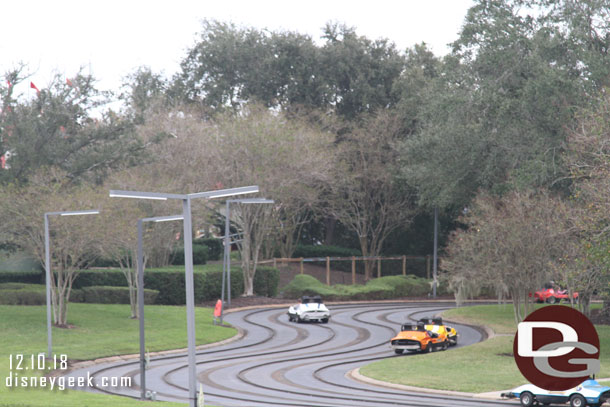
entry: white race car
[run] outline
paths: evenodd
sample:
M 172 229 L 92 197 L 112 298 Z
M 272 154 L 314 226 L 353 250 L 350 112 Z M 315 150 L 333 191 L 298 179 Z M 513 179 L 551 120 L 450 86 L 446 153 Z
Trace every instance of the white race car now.
M 545 405 L 563 403 L 570 403 L 570 407 L 586 407 L 584 406 L 598 407 L 602 405 L 605 401 L 610 399 L 610 387 L 600 385 L 596 380 L 588 379 L 576 387 L 565 391 L 551 391 L 545 390 L 531 384 L 522 385 L 514 389 L 507 393 L 502 393 L 501 397 L 514 398 L 519 398 L 522 406 L 528 407 L 541 404 Z
M 306 321 L 318 321 L 323 323 L 327 323 L 330 317 L 330 313 L 327 307 L 323 304 L 322 299 L 318 296 L 311 297 L 307 296 L 302 296 L 301 303 L 289 307 L 288 313 L 289 321 L 303 322 Z

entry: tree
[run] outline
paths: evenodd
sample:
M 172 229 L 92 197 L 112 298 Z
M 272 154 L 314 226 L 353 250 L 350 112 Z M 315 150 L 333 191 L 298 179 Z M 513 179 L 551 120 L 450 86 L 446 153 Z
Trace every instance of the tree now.
M 400 123 L 394 115 L 384 112 L 368 118 L 362 128 L 356 128 L 349 134 L 344 136 L 344 140 L 338 147 L 338 164 L 329 185 L 330 191 L 329 204 L 330 210 L 337 219 L 357 235 L 363 256 L 378 256 L 388 235 L 394 230 L 409 223 L 414 213 L 412 194 L 397 182 L 392 164 L 397 161 L 399 153 L 397 143 L 400 133 Z M 370 280 L 372 262 L 366 261 L 365 266 L 365 278 Z
M 565 248 L 575 242 L 577 230 L 572 223 L 568 206 L 561 200 L 544 191 L 513 191 L 500 199 L 488 193 L 479 194 L 460 221 L 465 227 L 455 231 L 450 237 L 442 264 L 458 302 L 471 295 L 475 294 L 482 288 L 492 288 L 500 298 L 509 296 L 512 300 L 516 322 L 520 322 L 531 310 L 529 295 L 535 287 L 541 287 L 553 277 L 553 272 L 557 263 L 563 261 Z
M 103 203 L 103 213 L 104 221 L 100 223 L 98 233 L 100 237 L 99 246 L 100 254 L 105 258 L 111 259 L 119 264 L 119 266 L 126 279 L 129 290 L 129 294 L 131 311 L 131 318 L 138 318 L 137 296 L 137 292 L 141 287 L 138 286 L 137 272 L 137 232 L 136 223 L 137 219 L 146 217 L 141 210 L 124 199 L 116 199 L 106 198 Z
M 5 188 L 0 198 L 0 219 L 2 219 L 2 234 L 4 240 L 15 244 L 36 256 L 43 265 L 45 261 L 44 214 L 50 212 L 72 210 L 97 209 L 98 193 L 86 185 L 77 186 L 69 184 L 65 173 L 51 168 L 47 168 L 31 176 L 30 181 L 25 187 L 13 184 Z M 85 216 L 70 216 L 66 217 L 50 217 L 51 280 L 53 315 L 56 326 L 67 327 L 67 312 L 72 286 L 81 269 L 86 268 L 98 254 L 96 250 L 98 237 L 90 219 Z
M 253 205 L 237 209 L 238 213 L 234 219 L 236 228 L 244 233 L 245 242 L 242 246 L 242 265 L 244 269 L 245 295 L 253 295 L 253 278 L 262 241 L 255 235 L 260 231 L 268 240 L 280 221 L 286 225 L 284 231 L 286 239 L 294 239 L 295 224 L 303 221 L 303 217 L 297 214 L 305 209 L 309 210 L 320 201 L 320 184 L 327 181 L 331 165 L 333 135 L 317 129 L 295 118 L 287 118 L 284 114 L 271 112 L 264 107 L 252 105 L 245 108 L 237 115 L 227 113 L 217 116 L 212 120 L 202 119 L 199 110 L 185 108 L 178 112 L 167 112 L 151 118 L 143 131 L 155 134 L 161 131 L 175 134 L 154 150 L 156 160 L 147 166 L 145 171 L 159 183 L 167 183 L 166 191 L 198 191 L 258 184 L 262 196 L 274 200 L 281 210 L 267 213 L 272 209 L 271 205 Z M 205 211 L 213 209 L 213 200 L 204 208 L 193 205 L 200 219 Z
M 323 38 L 327 40 L 322 49 L 322 59 L 323 75 L 328 90 L 326 94 L 326 107 L 335 106 L 337 115 L 348 120 L 353 120 L 363 113 L 369 113 L 394 106 L 398 100 L 392 90 L 394 83 L 404 69 L 405 63 L 404 56 L 400 54 L 393 43 L 386 39 L 380 39 L 373 41 L 357 35 L 355 29 L 340 24 L 327 24 L 324 30 Z
M 104 93 L 98 91 L 94 86 L 94 78 L 79 74 L 70 79 L 56 75 L 48 88 L 42 88 L 34 99 L 25 100 L 21 97 L 13 95 L 14 86 L 23 79 L 19 72 L 11 72 L 5 76 L 11 85 L 0 83 L 0 96 L 4 96 L 2 113 L 0 115 L 0 153 L 11 152 L 9 168 L 0 172 L 0 182 L 6 183 L 15 180 L 24 181 L 41 167 L 55 166 L 63 170 L 68 178 L 86 178 L 100 181 L 106 176 L 108 169 L 129 163 L 133 164 L 145 146 L 134 137 L 132 126 L 129 121 L 109 110 L 101 112 L 108 100 Z M 96 112 L 102 114 L 100 118 L 95 117 Z
M 155 73 L 148 67 L 139 67 L 127 77 L 123 85 L 125 91 L 121 95 L 121 99 L 124 100 L 128 108 L 127 112 L 136 124 L 143 124 L 144 121 L 150 110 L 170 103 L 168 99 L 168 81 L 159 74 Z
M 573 200 L 579 204 L 578 225 L 583 236 L 582 243 L 586 249 L 584 254 L 575 258 L 581 267 L 580 279 L 583 283 L 592 282 L 585 287 L 578 287 L 579 289 L 588 288 L 589 297 L 592 293 L 601 292 L 605 298 L 603 312 L 610 316 L 610 302 L 608 298 L 607 284 L 610 268 L 610 99 L 607 95 L 603 95 L 588 109 L 584 110 L 580 113 L 578 122 L 572 127 L 567 146 L 567 160 L 570 164 L 570 176 L 574 183 L 574 189 Z
M 561 153 L 577 107 L 585 106 L 607 81 L 609 32 L 606 20 L 607 2 L 480 0 L 469 10 L 459 38 L 453 45 L 453 52 L 443 60 L 439 75 L 430 81 L 417 119 L 422 129 L 406 141 L 404 173 L 408 182 L 417 187 L 421 204 L 449 208 L 466 206 L 481 188 L 499 194 L 514 188 L 553 188 L 568 191 L 567 166 Z
M 355 119 L 359 114 L 385 108 L 394 104 L 397 100 L 392 90 L 393 83 L 403 69 L 404 59 L 389 40 L 372 40 L 357 35 L 354 29 L 336 24 L 327 24 L 322 37 L 327 41 L 320 47 L 308 36 L 288 31 L 270 32 L 213 21 L 204 21 L 199 43 L 190 49 L 181 64 L 182 72 L 176 76 L 170 92 L 174 95 L 182 95 L 186 101 L 200 103 L 217 111 L 229 106 L 237 111 L 246 102 L 258 102 L 268 107 L 291 111 L 304 107 L 308 109 L 319 109 L 336 112 L 340 117 Z

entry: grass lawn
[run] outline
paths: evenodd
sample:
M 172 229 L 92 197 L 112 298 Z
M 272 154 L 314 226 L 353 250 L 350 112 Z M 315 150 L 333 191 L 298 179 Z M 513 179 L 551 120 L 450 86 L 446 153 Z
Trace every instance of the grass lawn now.
M 360 369 L 361 374 L 376 379 L 393 383 L 437 389 L 470 392 L 477 393 L 510 389 L 528 381 L 520 374 L 512 356 L 513 338 L 516 331 L 516 325 L 514 321 L 512 305 L 487 305 L 457 308 L 447 311 L 443 314 L 444 318 L 476 325 L 488 325 L 499 335 L 487 341 L 462 348 L 441 352 L 404 357 L 391 358 L 366 365 Z M 601 370 L 597 377 L 610 377 L 610 326 L 596 326 L 600 339 L 601 355 Z
M 183 406 L 179 403 L 145 403 L 123 397 L 96 395 L 78 391 L 52 391 L 48 389 L 20 388 L 15 389 L 6 387 L 6 378 L 9 374 L 9 355 L 23 354 L 27 357 L 40 352 L 46 352 L 46 306 L 0 306 L 0 407 L 53 406 L 95 407 L 100 406 L 126 407 L 137 406 Z M 76 327 L 72 329 L 53 328 L 53 350 L 56 355 L 65 354 L 72 360 L 82 360 L 122 354 L 134 354 L 139 352 L 139 335 L 138 320 L 130 320 L 130 305 L 85 304 L 71 303 L 68 312 L 68 322 Z M 153 351 L 182 348 L 187 348 L 186 331 L 186 314 L 185 307 L 159 306 L 147 306 L 145 310 L 146 324 L 146 340 L 148 351 Z M 212 325 L 212 310 L 208 308 L 196 308 L 197 344 L 211 343 L 231 337 L 237 332 L 233 329 Z M 36 375 L 37 371 L 28 371 L 27 376 Z

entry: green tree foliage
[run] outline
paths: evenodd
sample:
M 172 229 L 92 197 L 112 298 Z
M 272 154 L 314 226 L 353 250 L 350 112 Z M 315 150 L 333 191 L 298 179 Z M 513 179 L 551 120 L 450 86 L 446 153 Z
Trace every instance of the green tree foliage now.
M 287 31 L 269 32 L 212 21 L 205 21 L 199 42 L 190 50 L 181 65 L 182 71 L 176 78 L 171 92 L 182 96 L 189 101 L 200 102 L 215 109 L 229 106 L 236 108 L 248 101 L 258 101 L 269 107 L 294 108 L 302 106 L 327 110 L 334 110 L 343 117 L 354 118 L 360 113 L 390 106 L 396 102 L 392 89 L 393 83 L 403 69 L 404 60 L 393 44 L 386 40 L 373 41 L 357 35 L 354 29 L 334 24 L 326 25 L 323 37 L 326 42 L 318 47 L 309 36 Z
M 146 114 L 160 105 L 162 106 L 170 104 L 168 97 L 168 82 L 159 74 L 153 72 L 149 67 L 139 67 L 131 74 L 126 79 L 123 88 L 125 89 L 120 98 L 125 102 L 128 108 L 127 113 L 132 117 L 136 124 L 144 124 Z
M 107 95 L 96 90 L 93 78 L 79 74 L 68 80 L 58 75 L 53 80 L 48 88 L 41 89 L 35 98 L 29 100 L 13 95 L 14 86 L 23 79 L 17 71 L 6 75 L 11 84 L 4 83 L 0 84 L 0 95 L 3 99 L 3 107 L 0 116 L 0 153 L 10 152 L 11 156 L 7 163 L 10 169 L 0 172 L 0 182 L 6 183 L 15 180 L 24 181 L 39 168 L 46 166 L 54 166 L 60 168 L 68 178 L 86 178 L 101 180 L 110 168 L 132 164 L 144 146 L 135 138 L 131 122 L 109 110 L 102 114 L 102 108 L 108 102 Z M 96 112 L 102 115 L 98 118 L 94 117 Z
M 394 83 L 404 68 L 404 58 L 390 41 L 383 39 L 372 41 L 364 37 L 358 36 L 353 28 L 335 24 L 326 24 L 323 37 L 327 41 L 322 48 L 322 56 L 321 65 L 327 92 L 325 98 L 327 105 L 322 107 L 335 106 L 338 114 L 342 117 L 353 120 L 360 114 L 390 107 L 398 101 L 392 91 Z
M 574 118 L 576 107 L 585 105 L 595 91 L 599 90 L 607 81 L 608 59 L 606 44 L 610 33 L 604 17 L 607 12 L 607 2 L 523 1 L 480 0 L 469 11 L 459 39 L 455 42 L 452 54 L 444 59 L 437 78 L 429 81 L 419 116 L 422 130 L 405 142 L 405 158 L 404 173 L 407 179 L 419 188 L 421 204 L 445 207 L 466 205 L 480 188 L 500 193 L 518 187 L 567 187 L 566 183 L 555 183 L 567 173 L 561 154 L 568 126 Z

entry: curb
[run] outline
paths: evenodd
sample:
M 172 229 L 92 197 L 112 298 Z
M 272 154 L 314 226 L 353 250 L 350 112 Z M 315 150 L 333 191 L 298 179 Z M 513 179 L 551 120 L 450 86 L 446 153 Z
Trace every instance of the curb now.
M 335 301 L 323 302 L 328 305 L 356 305 L 372 303 L 385 303 L 390 304 L 403 303 L 407 304 L 412 303 L 424 303 L 428 304 L 441 303 L 455 303 L 455 300 L 449 299 L 416 299 L 412 300 L 406 299 L 394 300 L 390 299 L 390 300 L 361 301 L 357 300 L 351 301 Z M 289 303 L 279 304 L 254 305 L 235 308 L 224 309 L 224 314 L 248 310 L 259 309 L 272 309 L 276 308 L 289 307 L 294 304 L 294 302 L 300 300 L 296 299 Z M 475 304 L 479 303 L 483 304 L 490 303 L 492 300 L 472 300 L 467 302 L 470 304 Z
M 412 386 L 397 384 L 381 381 L 364 376 L 360 372 L 360 368 L 355 368 L 346 374 L 346 377 L 362 383 L 399 390 L 414 392 L 462 397 L 493 400 L 502 400 L 500 393 L 507 392 L 510 390 L 481 393 L 473 393 L 443 390 L 439 390 Z
M 360 368 L 355 368 L 346 374 L 347 377 L 360 382 L 377 386 L 399 390 L 423 393 L 445 395 L 472 398 L 494 400 L 504 400 L 500 395 L 511 390 L 486 392 L 484 393 L 474 393 L 424 388 L 413 386 L 398 384 L 382 381 L 365 376 L 360 373 Z M 489 327 L 484 325 L 483 326 L 473 325 L 457 321 L 450 320 L 443 318 L 443 323 L 450 323 L 462 325 L 470 327 L 478 331 L 482 334 L 483 338 L 481 342 L 494 338 L 497 334 Z M 435 316 L 442 316 L 443 312 L 439 312 Z

